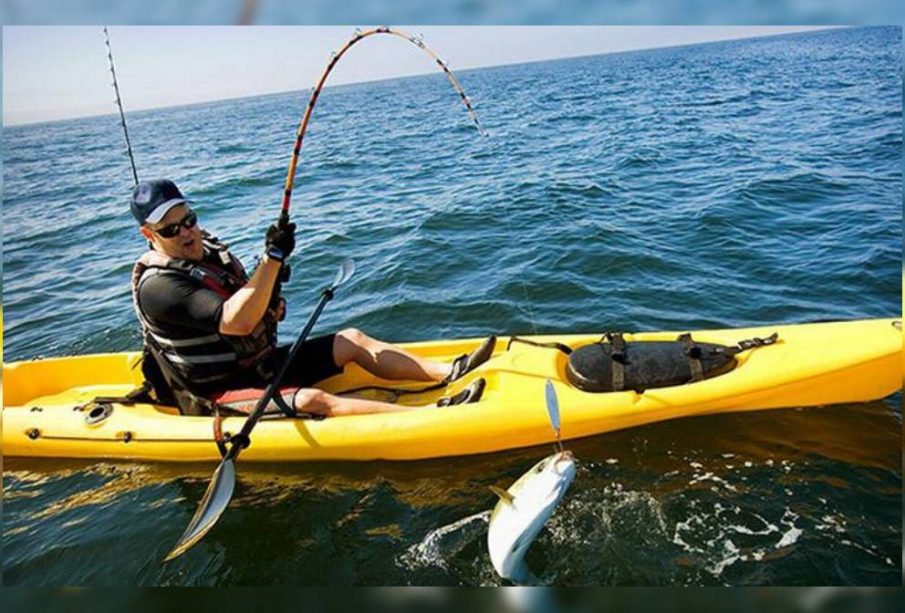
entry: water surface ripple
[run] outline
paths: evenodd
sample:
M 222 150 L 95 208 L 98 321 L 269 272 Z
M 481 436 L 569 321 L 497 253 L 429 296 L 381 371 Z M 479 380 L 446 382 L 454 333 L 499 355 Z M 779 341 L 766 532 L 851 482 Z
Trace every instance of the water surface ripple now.
M 862 28 L 483 69 L 459 74 L 491 138 L 478 138 L 442 74 L 326 89 L 307 135 L 292 210 L 300 228 L 284 340 L 299 329 L 342 255 L 356 258 L 360 274 L 323 315 L 320 332 L 353 325 L 392 341 L 513 333 L 688 329 L 889 316 L 900 313 L 902 190 L 902 68 L 900 28 Z M 898 396 L 884 402 L 815 410 L 786 410 L 675 421 L 570 443 L 580 462 L 574 487 L 529 554 L 528 563 L 544 583 L 626 585 L 901 584 L 901 404 Z M 403 464 L 243 465 L 234 502 L 216 529 L 188 555 L 164 567 L 158 563 L 193 514 L 213 467 L 11 460 L 4 466 L 3 577 L 7 584 L 50 585 L 398 584 L 497 585 L 485 548 L 489 485 L 507 486 L 548 449 L 529 449 L 485 456 Z M 144 247 L 126 207 L 131 179 L 115 116 L 4 129 L 3 280 L 5 360 L 137 349 L 140 341 L 127 287 L 130 265 Z M 275 216 L 303 97 L 297 92 L 128 114 L 140 174 L 173 178 L 194 202 L 206 227 L 225 239 L 249 264 L 261 250 L 264 228 Z

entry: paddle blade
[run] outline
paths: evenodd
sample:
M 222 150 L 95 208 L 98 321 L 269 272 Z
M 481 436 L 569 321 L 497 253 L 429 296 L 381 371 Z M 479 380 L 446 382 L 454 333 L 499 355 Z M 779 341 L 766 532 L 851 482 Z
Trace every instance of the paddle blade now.
M 547 379 L 545 388 L 546 394 L 546 403 L 550 421 L 557 438 L 558 440 L 560 437 L 560 417 L 558 401 L 554 386 L 551 380 Z
M 226 459 L 218 466 L 196 512 L 182 536 L 164 560 L 166 562 L 178 557 L 199 541 L 216 523 L 230 502 L 235 484 L 235 467 L 232 459 Z
M 350 258 L 344 258 L 341 263 L 340 268 L 332 285 L 332 289 L 335 289 L 344 284 L 355 272 L 355 262 Z

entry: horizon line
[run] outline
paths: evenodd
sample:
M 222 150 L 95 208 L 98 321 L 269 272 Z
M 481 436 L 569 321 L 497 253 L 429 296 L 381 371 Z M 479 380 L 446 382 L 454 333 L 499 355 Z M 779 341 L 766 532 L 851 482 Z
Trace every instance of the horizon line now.
M 572 55 L 534 60 L 483 65 L 454 71 L 456 75 L 487 69 L 598 57 L 657 50 L 679 49 L 689 47 L 712 45 L 736 41 L 749 41 L 761 39 L 808 35 L 835 30 L 880 27 L 884 26 L 838 26 L 833 25 L 806 31 L 776 33 L 671 45 L 642 47 L 595 53 Z M 224 97 L 179 104 L 144 107 L 127 111 L 123 109 L 126 115 L 169 109 L 188 108 L 195 106 L 269 96 L 276 96 L 309 91 L 312 86 L 295 89 L 254 93 L 245 95 Z M 8 129 L 119 115 L 119 110 L 109 112 L 91 113 L 66 117 L 7 123 L 4 119 L 3 130 Z M 417 73 L 323 85 L 324 89 L 335 88 L 421 77 L 438 74 L 435 70 Z

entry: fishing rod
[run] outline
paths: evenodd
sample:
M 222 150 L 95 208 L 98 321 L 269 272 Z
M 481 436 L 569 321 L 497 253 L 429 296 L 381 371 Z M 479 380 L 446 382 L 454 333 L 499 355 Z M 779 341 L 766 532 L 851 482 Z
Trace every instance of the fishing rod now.
M 396 36 L 409 41 L 427 53 L 444 72 L 452 86 L 456 90 L 469 113 L 480 135 L 487 136 L 486 132 L 480 124 L 470 101 L 459 82 L 446 63 L 431 49 L 424 42 L 420 37 L 416 37 L 403 31 L 385 26 L 364 30 L 357 29 L 352 37 L 337 51 L 333 53 L 330 61 L 326 67 L 311 94 L 297 130 L 295 142 L 288 170 L 282 202 L 280 218 L 280 223 L 285 225 L 288 221 L 290 202 L 300 152 L 312 112 L 327 78 L 339 60 L 353 45 L 367 37 L 379 34 L 387 34 Z
M 323 297 L 303 330 L 293 345 L 279 372 L 271 382 L 252 413 L 246 420 L 241 432 L 232 438 L 230 447 L 214 474 L 196 512 L 182 536 L 163 561 L 169 561 L 181 555 L 199 541 L 215 524 L 228 506 L 235 484 L 235 461 L 242 450 L 250 444 L 250 434 L 277 387 L 294 354 L 310 332 L 325 303 L 332 298 L 334 291 L 354 273 L 354 265 L 350 262 L 344 262 L 332 286 L 324 291 Z M 288 224 L 289 208 L 294 177 L 305 132 L 320 92 L 332 69 L 349 48 L 362 39 L 375 34 L 390 34 L 404 38 L 427 52 L 444 71 L 468 110 L 479 133 L 485 135 L 469 100 L 455 77 L 444 62 L 418 38 L 388 27 L 380 27 L 365 31 L 356 30 L 355 34 L 339 51 L 334 53 L 312 93 L 298 128 L 286 182 L 279 223 Z
M 107 50 L 107 55 L 116 97 L 116 104 L 118 108 L 125 139 L 132 172 L 135 186 L 139 181 L 130 140 L 125 118 L 114 65 L 112 51 L 109 38 L 108 30 L 105 25 L 103 28 Z

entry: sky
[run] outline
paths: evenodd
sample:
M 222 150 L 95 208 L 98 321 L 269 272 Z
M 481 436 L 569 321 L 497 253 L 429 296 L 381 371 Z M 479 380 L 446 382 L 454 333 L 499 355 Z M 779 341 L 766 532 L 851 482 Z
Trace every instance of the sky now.
M 353 26 L 272 26 L 230 27 L 116 26 L 109 29 L 117 75 L 125 112 L 271 93 L 302 90 L 313 86 L 334 51 L 343 45 L 355 31 Z M 58 26 L 7 26 L 3 28 L 3 126 L 111 113 L 116 112 L 102 29 L 98 26 L 82 27 Z M 456 71 L 498 65 L 822 29 L 818 27 L 761 26 L 398 26 L 393 26 L 418 35 Z M 330 75 L 327 86 L 435 72 L 436 68 L 428 56 L 397 36 L 374 36 L 360 42 L 346 54 Z

